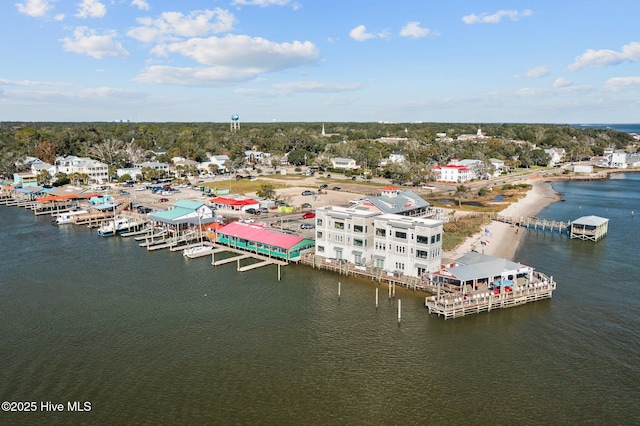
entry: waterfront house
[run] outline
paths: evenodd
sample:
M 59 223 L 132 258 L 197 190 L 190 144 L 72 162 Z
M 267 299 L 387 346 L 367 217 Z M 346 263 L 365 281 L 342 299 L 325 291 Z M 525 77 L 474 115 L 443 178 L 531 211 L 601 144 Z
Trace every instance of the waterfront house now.
M 38 187 L 37 179 L 37 175 L 32 172 L 20 172 L 13 174 L 13 187 L 20 187 L 24 188 L 29 187 Z
M 370 268 L 390 274 L 418 277 L 438 269 L 441 261 L 442 233 L 442 222 L 429 219 L 403 216 L 396 214 L 385 214 L 377 210 L 360 207 L 350 208 L 334 206 L 316 208 L 316 239 L 315 256 L 349 262 L 359 267 Z
M 266 256 L 288 261 L 298 261 L 301 255 L 308 251 L 312 251 L 314 246 L 314 240 L 284 232 L 274 228 L 268 228 L 261 225 L 237 222 L 232 222 L 227 225 L 220 228 L 216 231 L 217 237 L 217 242 L 231 247 Z
M 575 239 L 587 240 L 596 242 L 603 238 L 607 235 L 609 219 L 592 215 L 590 216 L 584 216 L 577 219 L 570 223 L 570 233 L 569 231 L 570 238 Z

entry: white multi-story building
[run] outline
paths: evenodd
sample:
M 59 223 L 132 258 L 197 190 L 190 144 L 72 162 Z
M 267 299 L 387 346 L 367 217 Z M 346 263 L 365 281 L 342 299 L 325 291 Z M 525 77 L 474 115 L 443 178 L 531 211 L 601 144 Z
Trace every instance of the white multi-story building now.
M 373 267 L 409 276 L 421 277 L 426 274 L 437 271 L 441 266 L 443 225 L 442 221 L 420 218 L 413 218 L 392 214 L 386 214 L 374 218 L 374 236 Z
M 332 168 L 337 169 L 354 170 L 359 168 L 354 159 L 348 158 L 339 157 L 335 157 L 330 159 L 332 166 Z
M 473 169 L 467 165 L 461 163 L 455 159 L 453 159 L 449 164 L 441 166 L 440 165 L 433 167 L 432 171 L 437 181 L 445 182 L 460 183 L 468 182 L 476 177 Z
M 56 173 L 64 173 L 68 175 L 75 173 L 86 174 L 89 178 L 89 182 L 101 184 L 107 182 L 109 177 L 108 174 L 109 170 L 108 165 L 97 160 L 85 157 L 68 156 L 66 157 L 58 157 L 56 160 Z
M 315 255 L 330 259 L 338 259 L 349 262 L 361 267 L 365 266 L 379 269 L 391 274 L 399 274 L 416 277 L 439 270 L 441 260 L 441 254 L 443 225 L 441 221 L 390 214 L 384 214 L 366 209 L 328 206 L 316 209 L 316 242 Z

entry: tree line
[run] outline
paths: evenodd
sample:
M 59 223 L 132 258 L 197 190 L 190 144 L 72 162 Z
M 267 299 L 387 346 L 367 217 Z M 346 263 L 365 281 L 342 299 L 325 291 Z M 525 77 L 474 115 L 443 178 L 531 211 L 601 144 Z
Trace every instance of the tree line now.
M 243 123 L 241 129 L 231 132 L 228 123 L 13 123 L 3 122 L 0 127 L 0 173 L 7 176 L 24 168 L 23 159 L 28 156 L 37 157 L 52 165 L 57 156 L 73 155 L 97 159 L 109 165 L 112 170 L 153 158 L 157 161 L 167 162 L 174 157 L 182 157 L 200 162 L 207 160 L 207 154 L 228 154 L 234 167 L 243 167 L 245 150 L 269 152 L 276 158 L 286 155 L 290 165 L 314 165 L 327 170 L 332 157 L 352 157 L 363 169 L 372 169 L 393 152 L 402 150 L 407 160 L 404 164 L 390 164 L 383 170 L 375 168 L 375 172 L 398 178 L 424 173 L 425 166 L 444 164 L 452 158 L 468 158 L 484 160 L 497 157 L 513 167 L 526 167 L 546 164 L 548 158 L 543 150 L 552 147 L 564 148 L 576 159 L 601 154 L 606 147 L 625 149 L 634 143 L 631 135 L 611 129 L 579 128 L 568 125 L 540 124 L 483 124 L 482 131 L 489 137 L 480 141 L 459 141 L 455 138 L 461 134 L 475 134 L 479 125 L 467 123 Z M 394 142 L 385 141 L 384 138 L 396 138 Z M 323 124 L 327 131 L 327 135 L 322 135 Z M 438 137 L 444 132 L 448 138 Z

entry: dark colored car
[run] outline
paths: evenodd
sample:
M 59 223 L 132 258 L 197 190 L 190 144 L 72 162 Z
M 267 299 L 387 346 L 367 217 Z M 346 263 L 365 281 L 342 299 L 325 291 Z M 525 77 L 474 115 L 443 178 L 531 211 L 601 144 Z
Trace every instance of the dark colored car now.
M 249 214 L 257 215 L 261 214 L 260 210 L 258 210 L 254 208 L 248 208 L 244 211 Z
M 301 206 L 301 208 L 310 208 L 313 206 L 309 203 L 303 203 Z
M 167 202 L 170 200 L 167 198 L 161 198 L 157 201 L 161 203 L 163 202 Z
M 319 189 L 324 189 L 328 188 L 328 185 L 327 184 L 323 184 L 319 186 Z
M 341 189 L 340 187 L 336 186 L 335 186 L 331 189 L 335 191 L 340 191 Z

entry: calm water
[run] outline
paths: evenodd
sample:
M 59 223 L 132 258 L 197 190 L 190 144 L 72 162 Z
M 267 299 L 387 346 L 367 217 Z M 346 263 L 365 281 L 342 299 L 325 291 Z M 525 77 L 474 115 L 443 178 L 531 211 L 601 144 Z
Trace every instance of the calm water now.
M 185 260 L 180 253 L 147 252 L 130 239 L 100 237 L 85 228 L 57 228 L 28 211 L 13 207 L 0 208 L 0 399 L 12 401 L 90 401 L 93 409 L 87 413 L 0 413 L 0 424 L 51 423 L 133 424 L 142 423 L 317 425 L 371 424 L 640 424 L 640 300 L 638 254 L 640 250 L 640 175 L 629 175 L 603 182 L 556 184 L 566 200 L 543 211 L 539 216 L 565 220 L 592 213 L 611 218 L 609 236 L 597 244 L 574 241 L 555 235 L 531 234 L 516 258 L 554 276 L 559 284 L 554 299 L 516 308 L 449 321 L 426 314 L 420 293 L 396 291 L 402 302 L 402 323 L 398 326 L 396 305 L 382 286 L 380 308 L 375 309 L 375 284 L 299 266 L 284 267 L 282 281 L 278 282 L 275 266 L 238 274 L 233 264 L 213 268 L 208 258 Z M 342 297 L 337 296 L 338 280 L 342 282 Z

